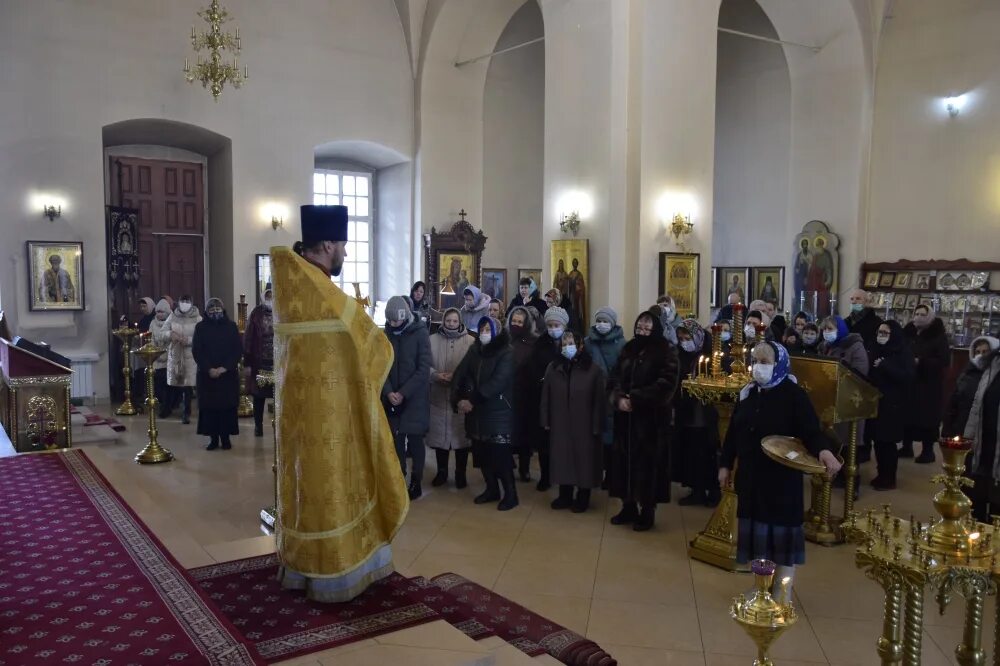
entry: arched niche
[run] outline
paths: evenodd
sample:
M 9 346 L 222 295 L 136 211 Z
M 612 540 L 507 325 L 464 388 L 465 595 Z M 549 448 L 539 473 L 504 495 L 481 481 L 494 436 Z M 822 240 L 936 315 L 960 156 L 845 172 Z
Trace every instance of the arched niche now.
M 548 254 L 545 250 L 542 237 L 545 123 L 545 47 L 539 42 L 491 58 L 485 78 L 483 112 L 483 206 L 482 227 L 490 237 L 483 260 L 486 266 L 508 269 L 507 299 L 512 298 L 518 268 L 544 268 Z M 512 16 L 491 50 L 497 51 L 519 45 L 544 36 L 544 24 L 541 10 L 536 0 L 528 0 Z

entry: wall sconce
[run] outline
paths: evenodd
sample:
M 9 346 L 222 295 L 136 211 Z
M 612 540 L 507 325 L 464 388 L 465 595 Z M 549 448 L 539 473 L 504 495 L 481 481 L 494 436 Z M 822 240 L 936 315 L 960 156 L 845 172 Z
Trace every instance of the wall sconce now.
M 48 218 L 51 222 L 57 217 L 61 217 L 61 204 L 43 204 L 43 216 Z
M 694 199 L 690 194 L 680 192 L 668 192 L 661 196 L 656 205 L 656 211 L 658 218 L 666 224 L 668 233 L 673 236 L 683 252 L 689 252 L 682 239 L 692 233 L 694 225 L 692 218 L 692 212 L 697 208 Z
M 943 100 L 945 108 L 951 117 L 957 117 L 966 104 L 968 100 L 968 94 L 962 94 L 957 96 L 947 97 Z
M 571 232 L 574 237 L 576 236 L 579 230 L 581 222 L 578 211 L 571 211 L 568 215 L 564 214 L 560 221 L 560 229 L 563 233 L 567 233 Z
M 560 230 L 564 233 L 572 233 L 574 237 L 578 234 L 582 220 L 591 216 L 594 208 L 593 199 L 583 191 L 573 190 L 566 192 L 560 196 L 557 202 L 557 211 L 560 216 Z
M 693 230 L 694 225 L 689 214 L 675 213 L 669 226 L 669 231 L 674 237 L 676 242 L 685 252 L 687 251 L 681 238 L 690 234 Z
M 283 227 L 284 217 L 288 214 L 287 207 L 280 203 L 276 202 L 267 202 L 261 206 L 260 211 L 261 216 L 265 221 L 269 220 L 271 227 L 275 231 Z

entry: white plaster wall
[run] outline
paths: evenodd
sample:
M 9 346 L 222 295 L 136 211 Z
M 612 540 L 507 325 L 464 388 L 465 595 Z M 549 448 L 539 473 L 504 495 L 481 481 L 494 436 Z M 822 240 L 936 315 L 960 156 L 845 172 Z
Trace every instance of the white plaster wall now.
M 412 163 L 406 162 L 377 170 L 376 175 L 376 211 L 377 215 L 376 242 L 379 251 L 376 269 L 376 297 L 383 302 L 393 295 L 408 295 L 412 284 L 410 250 L 414 243 L 421 245 L 422 239 L 413 239 L 411 220 L 412 200 Z
M 719 266 L 762 265 L 785 265 L 788 253 L 785 242 L 774 242 L 786 237 L 791 129 L 791 94 L 788 68 L 783 48 L 779 45 L 725 33 L 718 34 L 717 88 L 715 124 L 713 264 Z M 774 28 L 755 0 L 723 0 L 720 10 L 719 26 L 777 39 Z
M 276 244 L 290 244 L 298 235 L 297 213 L 277 233 L 259 216 L 259 204 L 274 199 L 286 202 L 293 211 L 310 197 L 313 146 L 336 139 L 368 139 L 412 158 L 412 76 L 399 20 L 393 0 L 300 0 L 292 10 L 284 3 L 230 4 L 245 45 L 241 61 L 250 67 L 250 80 L 241 91 L 226 90 L 216 103 L 207 91 L 186 84 L 181 69 L 185 56 L 191 56 L 188 38 L 197 7 L 186 3 L 113 0 L 86 3 L 61 0 L 4 0 L 0 5 L 0 224 L 4 233 L 0 261 L 0 294 L 20 333 L 48 340 L 62 352 L 87 351 L 106 352 L 106 295 L 103 211 L 102 126 L 130 118 L 166 118 L 204 127 L 232 139 L 233 192 L 232 293 L 253 292 L 252 256 Z M 24 281 L 24 240 L 83 240 L 86 254 L 87 313 L 28 314 Z M 33 191 L 54 191 L 66 199 L 62 217 L 51 224 L 26 202 Z M 97 369 L 99 396 L 107 395 L 106 364 Z
M 881 39 L 877 73 L 871 173 L 871 203 L 866 256 L 873 261 L 889 261 L 903 258 L 997 260 L 1000 255 L 1000 44 L 1000 4 L 987 0 L 910 0 L 896 3 Z M 958 117 L 950 118 L 940 102 L 943 97 L 967 92 L 971 99 Z
M 541 42 L 491 58 L 485 82 L 483 136 L 484 143 L 483 190 L 483 227 L 489 238 L 483 260 L 484 266 L 508 269 L 508 299 L 513 296 L 518 267 L 539 268 L 547 254 L 542 242 L 544 140 L 545 48 Z M 544 36 L 542 13 L 536 1 L 529 0 L 514 14 L 495 46 L 496 51 Z

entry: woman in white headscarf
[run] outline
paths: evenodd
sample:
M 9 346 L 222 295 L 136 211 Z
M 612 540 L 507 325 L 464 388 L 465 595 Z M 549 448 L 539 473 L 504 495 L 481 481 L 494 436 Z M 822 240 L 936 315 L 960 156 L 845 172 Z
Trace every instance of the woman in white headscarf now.
M 169 303 L 163 298 L 154 307 L 154 317 L 149 324 L 149 331 L 152 343 L 158 347 L 166 349 L 170 343 L 170 328 L 167 323 L 171 309 Z M 153 362 L 154 376 L 154 393 L 159 404 L 159 417 L 163 419 L 169 411 L 171 397 L 167 383 L 167 354 L 163 354 Z

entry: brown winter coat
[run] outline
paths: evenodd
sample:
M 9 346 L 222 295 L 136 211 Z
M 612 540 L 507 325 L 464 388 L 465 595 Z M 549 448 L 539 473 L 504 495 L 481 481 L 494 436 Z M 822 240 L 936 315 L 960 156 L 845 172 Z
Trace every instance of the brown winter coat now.
M 582 488 L 595 488 L 601 485 L 603 468 L 603 447 L 602 436 L 605 425 L 605 415 L 607 403 L 604 373 L 584 348 L 572 362 L 563 359 L 553 362 L 548 368 L 542 386 L 540 417 L 541 426 L 549 430 L 551 465 L 551 482 L 556 485 L 570 485 Z
M 464 417 L 460 414 L 455 414 L 450 403 L 450 384 L 442 384 L 435 379 L 436 373 L 454 372 L 475 340 L 462 328 L 457 336 L 449 338 L 440 331 L 430 336 L 432 363 L 430 377 L 430 428 L 425 440 L 426 444 L 432 448 L 448 450 L 466 448 L 470 445 L 465 432 Z

